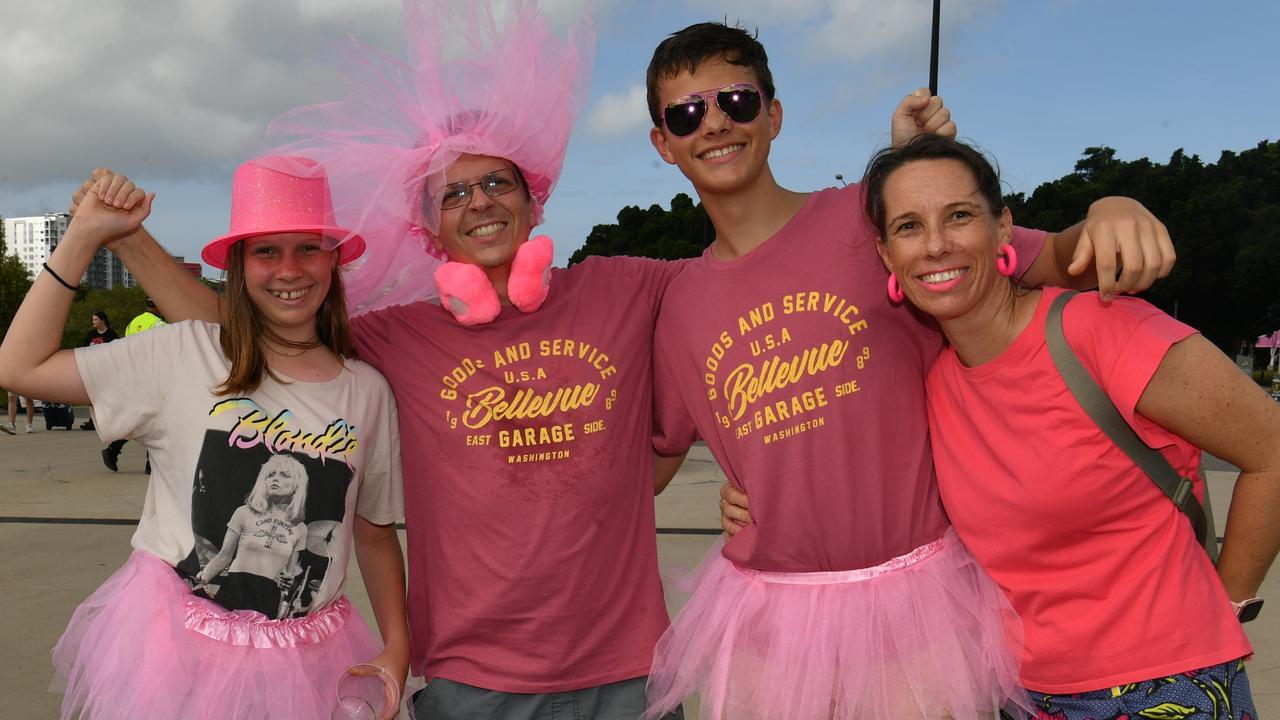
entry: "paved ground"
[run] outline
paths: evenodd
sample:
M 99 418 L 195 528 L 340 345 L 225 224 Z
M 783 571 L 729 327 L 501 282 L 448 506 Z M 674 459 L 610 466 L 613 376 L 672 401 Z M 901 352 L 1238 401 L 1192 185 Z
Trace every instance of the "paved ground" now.
M 5 660 L 0 670 L 0 719 L 56 718 L 59 696 L 45 692 L 52 674 L 48 653 L 76 605 L 127 559 L 132 526 L 140 513 L 146 482 L 143 450 L 130 442 L 120 459 L 120 473 L 111 473 L 103 467 L 100 455 L 102 445 L 93 432 L 45 430 L 38 418 L 35 434 L 0 435 L 0 564 L 0 641 Z M 663 569 L 691 568 L 715 539 L 713 534 L 690 532 L 718 528 L 717 489 L 723 477 L 704 449 L 696 448 L 670 488 L 657 499 L 658 543 Z M 1257 653 L 1249 669 L 1261 718 L 1280 718 L 1280 569 L 1262 589 L 1275 603 L 1248 629 Z M 1210 473 L 1210 485 L 1220 519 L 1228 506 L 1233 476 L 1219 464 Z M 353 601 L 367 614 L 367 602 L 353 562 L 349 590 Z

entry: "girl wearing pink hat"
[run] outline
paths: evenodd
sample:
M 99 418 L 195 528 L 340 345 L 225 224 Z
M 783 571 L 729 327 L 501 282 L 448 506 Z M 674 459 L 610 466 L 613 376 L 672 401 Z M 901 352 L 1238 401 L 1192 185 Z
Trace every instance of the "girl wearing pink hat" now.
M 129 560 L 78 608 L 52 654 L 65 695 L 62 718 L 237 718 L 265 720 L 330 717 L 338 702 L 337 683 L 353 665 L 384 678 L 383 718 L 395 715 L 409 659 L 402 556 L 394 524 L 402 515 L 400 458 L 394 401 L 382 376 L 353 356 L 338 267 L 360 256 L 365 241 L 335 224 L 326 176 L 319 164 L 302 158 L 268 157 L 244 163 L 235 175 L 230 232 L 204 247 L 204 261 L 227 272 L 221 326 L 195 321 L 176 323 L 108 345 L 59 351 L 59 335 L 79 280 L 100 245 L 138 230 L 153 200 L 121 176 L 100 180 L 81 202 L 75 220 L 33 285 L 0 348 L 0 384 L 34 396 L 96 405 L 98 432 L 107 440 L 128 436 L 149 447 L 153 470 Z M 380 643 L 344 596 L 345 572 L 353 547 L 383 636 Z

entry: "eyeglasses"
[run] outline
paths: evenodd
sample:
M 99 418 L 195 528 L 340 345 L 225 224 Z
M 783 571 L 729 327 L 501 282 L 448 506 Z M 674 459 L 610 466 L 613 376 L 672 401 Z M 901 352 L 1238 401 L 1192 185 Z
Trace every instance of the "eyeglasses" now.
M 521 184 L 513 169 L 506 168 L 486 173 L 479 181 L 472 183 L 457 182 L 446 185 L 438 194 L 441 209 L 445 210 L 464 206 L 469 204 L 472 197 L 473 187 L 479 186 L 486 196 L 493 198 L 506 194 L 520 188 Z
M 739 83 L 718 88 L 706 90 L 681 97 L 667 104 L 663 111 L 663 118 L 668 131 L 677 136 L 684 137 L 694 133 L 699 129 L 706 116 L 707 110 L 707 98 L 713 95 L 719 109 L 732 121 L 738 123 L 748 123 L 756 119 L 760 112 L 762 103 L 761 91 L 752 84 Z

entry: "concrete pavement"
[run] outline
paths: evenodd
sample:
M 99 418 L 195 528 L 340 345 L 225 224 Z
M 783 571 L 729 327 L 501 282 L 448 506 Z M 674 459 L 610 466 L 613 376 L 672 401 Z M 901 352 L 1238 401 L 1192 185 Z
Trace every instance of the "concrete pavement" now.
M 60 696 L 45 691 L 53 674 L 48 653 L 75 607 L 128 558 L 132 526 L 140 515 L 145 489 L 144 450 L 129 442 L 120 458 L 118 474 L 103 467 L 96 432 L 45 430 L 38 416 L 36 433 L 23 434 L 21 418 L 16 436 L 0 434 L 0 557 L 0 643 L 6 659 L 0 671 L 0 719 L 57 718 Z M 716 538 L 696 531 L 718 529 L 717 492 L 723 476 L 704 447 L 696 447 L 669 489 L 656 499 L 659 552 L 664 571 L 692 567 Z M 1280 570 L 1276 570 L 1264 586 L 1262 594 L 1274 603 L 1247 629 L 1257 652 L 1248 669 L 1261 718 L 1280 718 Z M 1233 474 L 1211 470 L 1210 485 L 1220 525 L 1229 503 Z M 370 618 L 364 589 L 353 561 L 348 589 L 352 601 Z M 686 706 L 690 718 L 696 717 L 696 706 Z

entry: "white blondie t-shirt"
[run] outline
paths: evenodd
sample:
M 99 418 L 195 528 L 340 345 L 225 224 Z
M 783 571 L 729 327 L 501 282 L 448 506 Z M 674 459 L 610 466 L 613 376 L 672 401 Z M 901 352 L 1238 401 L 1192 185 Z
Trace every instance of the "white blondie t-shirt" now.
M 322 382 L 276 381 L 268 377 L 248 396 L 216 395 L 213 390 L 229 376 L 230 364 L 219 346 L 219 325 L 190 321 L 165 326 L 112 343 L 76 349 L 76 362 L 95 409 L 97 430 L 104 439 L 131 438 L 147 446 L 152 466 L 144 507 L 132 544 L 169 562 L 194 591 L 232 609 L 255 608 L 274 618 L 302 616 L 342 596 L 355 513 L 376 524 L 393 523 L 403 516 L 400 461 L 396 408 L 387 383 L 373 367 L 352 359 L 335 379 Z M 197 576 L 229 541 L 243 557 L 203 583 Z M 249 592 L 257 595 L 249 605 L 231 601 Z

